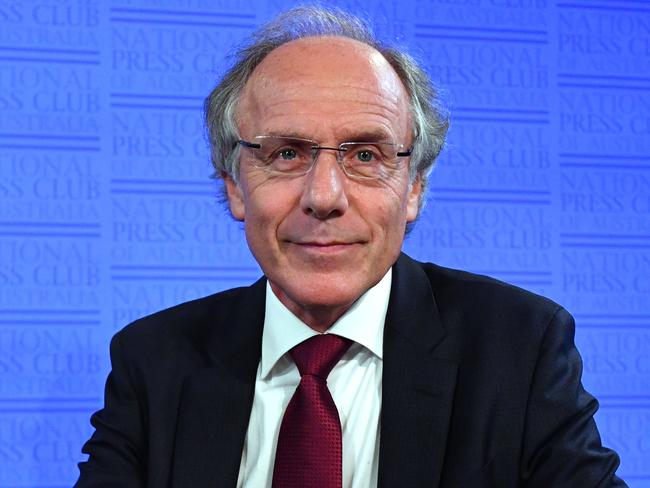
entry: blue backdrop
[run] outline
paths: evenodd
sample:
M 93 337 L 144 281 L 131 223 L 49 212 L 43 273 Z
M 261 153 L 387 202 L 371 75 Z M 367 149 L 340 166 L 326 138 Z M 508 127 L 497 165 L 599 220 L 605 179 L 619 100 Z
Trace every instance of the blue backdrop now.
M 68 487 L 76 477 L 81 445 L 91 432 L 88 415 L 101 406 L 111 335 L 131 320 L 169 305 L 255 280 L 260 271 L 247 250 L 240 226 L 229 219 L 217 201 L 202 130 L 201 103 L 224 68 L 224 56 L 253 28 L 293 2 L 278 0 L 32 0 L 0 0 L 0 487 Z M 623 456 L 619 473 L 634 487 L 650 487 L 650 97 L 650 3 L 643 0 L 424 0 L 377 2 L 352 0 L 335 3 L 374 19 L 380 36 L 405 43 L 442 87 L 453 118 L 447 147 L 432 176 L 432 189 L 424 214 L 404 246 L 414 257 L 495 276 L 560 301 L 577 317 L 577 344 L 585 360 L 584 384 L 602 400 L 598 420 L 604 440 Z

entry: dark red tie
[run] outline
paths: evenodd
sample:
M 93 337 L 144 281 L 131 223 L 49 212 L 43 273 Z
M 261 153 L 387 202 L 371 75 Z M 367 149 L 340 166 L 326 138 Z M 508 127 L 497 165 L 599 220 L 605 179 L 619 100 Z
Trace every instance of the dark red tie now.
M 342 488 L 342 438 L 340 421 L 337 409 L 326 384 L 327 376 L 351 344 L 350 340 L 331 334 L 315 336 L 295 346 L 290 353 L 301 375 L 301 380 L 285 411 L 279 434 L 273 476 L 273 488 Z

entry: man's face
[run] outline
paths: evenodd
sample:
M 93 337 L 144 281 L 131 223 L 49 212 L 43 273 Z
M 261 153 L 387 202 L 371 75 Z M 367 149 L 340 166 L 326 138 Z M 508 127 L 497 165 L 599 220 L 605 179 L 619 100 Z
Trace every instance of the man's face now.
M 254 165 L 250 157 L 243 151 L 240 165 L 239 186 L 227 177 L 226 182 L 231 210 L 235 218 L 244 221 L 248 244 L 280 300 L 295 314 L 313 328 L 325 329 L 366 291 L 380 280 L 399 255 L 406 225 L 417 217 L 420 180 L 410 183 L 407 157 L 398 171 L 387 179 L 364 181 L 349 178 L 338 164 L 336 151 L 322 150 L 310 173 L 300 176 L 275 176 Z M 382 132 L 389 139 L 408 148 L 413 141 L 407 93 L 396 73 L 379 53 L 370 47 L 352 40 L 334 37 L 317 37 L 293 41 L 271 52 L 256 69 L 243 91 L 238 108 L 237 121 L 241 138 L 248 141 L 259 135 L 285 135 L 312 139 L 324 146 L 337 147 L 341 142 L 364 141 L 364 135 Z

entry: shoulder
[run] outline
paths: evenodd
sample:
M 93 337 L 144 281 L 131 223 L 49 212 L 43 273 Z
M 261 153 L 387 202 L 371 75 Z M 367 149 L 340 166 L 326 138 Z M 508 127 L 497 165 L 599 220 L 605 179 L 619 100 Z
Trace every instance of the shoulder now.
M 455 331 L 470 335 L 475 339 L 486 338 L 491 335 L 507 336 L 513 340 L 530 340 L 531 336 L 541 339 L 550 323 L 555 319 L 565 322 L 572 321 L 571 317 L 559 304 L 548 298 L 496 279 L 490 277 L 428 263 L 420 262 L 407 258 L 409 266 L 425 275 L 430 286 L 432 295 L 441 318 L 449 327 L 451 334 Z
M 236 320 L 233 316 L 244 310 L 264 307 L 263 293 L 265 285 L 264 280 L 260 280 L 254 285 L 226 290 L 209 296 L 182 303 L 141 318 L 127 325 L 115 335 L 115 340 L 140 354 L 149 355 L 165 354 L 184 350 L 196 352 L 205 347 L 219 331 L 232 326 L 232 322 Z
M 446 302 L 452 302 L 456 299 L 471 303 L 476 306 L 491 308 L 527 311 L 533 309 L 549 313 L 555 313 L 560 306 L 551 299 L 505 282 L 491 277 L 460 270 L 440 266 L 430 263 L 419 263 L 423 271 L 427 276 L 434 292 L 437 297 L 444 298 Z
M 574 323 L 570 314 L 556 302 L 540 295 L 489 277 L 427 263 L 412 261 L 412 273 L 427 276 L 419 281 L 430 286 L 429 295 L 433 301 L 445 338 L 438 351 L 440 355 L 463 365 L 464 374 L 498 385 L 504 379 L 523 378 L 523 385 L 528 385 L 541 354 L 552 344 L 555 350 L 573 350 Z
M 408 273 L 425 273 L 433 293 L 437 299 L 444 299 L 444 303 L 452 303 L 459 301 L 489 307 L 508 305 L 515 308 L 537 308 L 553 313 L 560 307 L 556 302 L 543 296 L 494 278 L 461 270 L 441 266 L 428 262 L 420 262 L 402 254 L 397 264 L 402 268 L 408 268 Z

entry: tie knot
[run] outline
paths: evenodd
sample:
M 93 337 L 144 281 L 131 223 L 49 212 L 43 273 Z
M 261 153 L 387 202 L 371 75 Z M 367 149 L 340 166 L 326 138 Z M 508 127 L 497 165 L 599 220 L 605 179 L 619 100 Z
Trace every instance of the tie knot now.
M 297 345 L 290 350 L 290 354 L 294 361 L 301 375 L 314 375 L 326 379 L 332 369 L 351 345 L 352 341 L 343 337 L 332 334 L 321 334 L 310 338 Z

